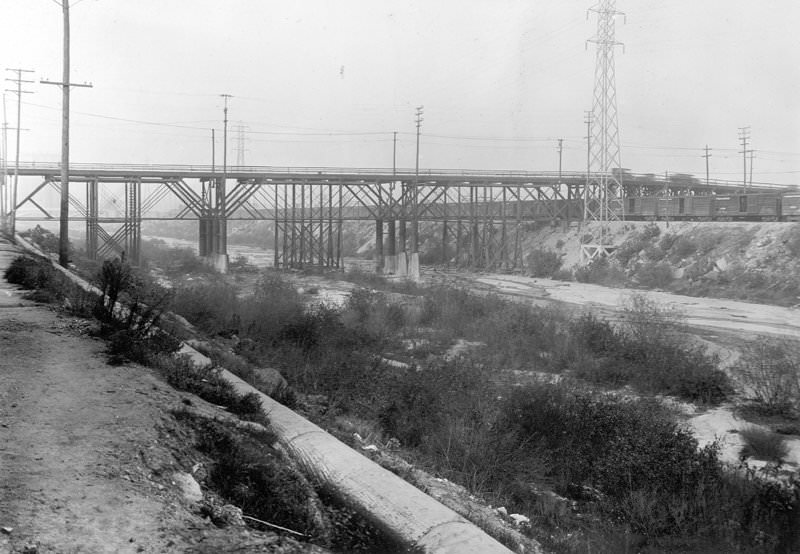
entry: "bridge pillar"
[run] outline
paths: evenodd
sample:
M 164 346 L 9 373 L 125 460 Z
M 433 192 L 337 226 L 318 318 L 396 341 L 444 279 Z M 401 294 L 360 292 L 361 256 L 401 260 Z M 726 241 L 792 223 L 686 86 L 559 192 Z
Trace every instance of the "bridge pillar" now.
M 398 250 L 404 253 L 407 251 L 406 238 L 406 220 L 402 219 L 398 221 Z
M 200 257 L 204 257 L 208 255 L 209 249 L 209 221 L 208 217 L 205 213 L 201 213 L 198 220 L 198 253 Z
M 98 184 L 97 180 L 91 180 L 86 183 L 86 203 L 87 207 L 86 222 L 86 249 L 87 255 L 90 260 L 96 260 L 98 256 Z
M 448 263 L 448 253 L 447 249 L 448 241 L 448 221 L 444 219 L 442 226 L 442 236 L 441 249 L 442 247 L 441 263 L 446 266 Z
M 217 180 L 216 186 L 210 186 L 206 196 L 205 184 L 201 201 L 198 227 L 198 254 L 206 263 L 222 273 L 226 273 L 228 269 L 227 238 L 227 227 L 225 187 L 223 180 Z
M 382 273 L 384 268 L 385 260 L 384 261 L 383 240 L 383 220 L 377 219 L 375 222 L 375 229 L 376 233 L 375 238 L 375 269 L 377 273 Z
M 387 222 L 387 256 L 396 256 L 396 224 L 395 220 L 391 219 Z
M 139 265 L 140 261 L 141 241 L 141 181 L 137 179 L 126 183 L 125 188 L 125 200 L 126 204 L 125 221 L 126 232 L 125 239 L 127 254 L 128 258 L 132 264 Z

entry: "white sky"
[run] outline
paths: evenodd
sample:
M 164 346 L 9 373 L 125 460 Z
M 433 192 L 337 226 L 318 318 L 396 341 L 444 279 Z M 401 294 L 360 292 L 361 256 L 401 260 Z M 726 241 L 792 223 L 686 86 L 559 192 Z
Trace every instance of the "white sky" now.
M 414 166 L 414 107 L 425 105 L 420 167 L 546 170 L 558 169 L 557 138 L 564 138 L 564 170 L 583 171 L 586 163 L 584 111 L 590 109 L 594 76 L 594 45 L 584 42 L 596 34 L 596 16 L 586 14 L 593 0 L 298 0 L 292 1 L 220 0 L 72 0 L 72 82 L 93 82 L 93 89 L 75 88 L 72 94 L 71 161 L 76 162 L 210 164 L 212 126 L 218 130 L 217 163 L 221 163 L 222 93 L 230 93 L 228 159 L 230 166 L 237 161 L 237 124 L 247 125 L 245 161 L 247 165 L 392 167 L 392 131 L 399 131 L 398 167 Z M 628 21 L 617 20 L 617 39 L 626 45 L 616 53 L 617 92 L 623 166 L 642 173 L 684 172 L 704 175 L 703 146 L 712 148 L 711 177 L 739 179 L 743 170 L 737 128 L 750 125 L 755 158 L 754 181 L 800 182 L 800 4 L 796 0 L 617 0 Z M 35 69 L 22 106 L 21 160 L 59 161 L 61 89 L 39 83 L 39 79 L 61 80 L 62 14 L 54 0 L 3 0 L 0 67 Z M 16 95 L 5 93 L 9 126 L 16 126 Z M 13 133 L 9 134 L 9 153 L 13 155 Z

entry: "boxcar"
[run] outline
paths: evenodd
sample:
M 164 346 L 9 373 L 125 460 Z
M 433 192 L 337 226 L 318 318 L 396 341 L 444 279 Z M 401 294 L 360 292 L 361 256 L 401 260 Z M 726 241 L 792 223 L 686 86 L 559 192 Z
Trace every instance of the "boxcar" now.
M 800 221 L 800 193 L 787 193 L 782 196 L 781 203 L 781 209 L 782 219 L 788 221 Z
M 775 193 L 757 194 L 721 195 L 715 196 L 714 207 L 714 213 L 715 217 L 740 219 L 776 219 L 780 216 L 781 204 L 780 194 Z

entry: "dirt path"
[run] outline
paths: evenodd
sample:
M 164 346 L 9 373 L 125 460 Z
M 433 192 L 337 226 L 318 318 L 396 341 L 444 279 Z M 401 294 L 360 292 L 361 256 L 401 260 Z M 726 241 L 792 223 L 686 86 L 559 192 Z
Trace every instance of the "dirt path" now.
M 21 299 L 21 292 L 0 278 L 0 528 L 0 552 L 56 553 L 89 552 L 221 552 L 238 551 L 281 552 L 280 540 L 242 528 L 219 529 L 199 515 L 175 483 L 175 471 L 189 472 L 198 455 L 184 443 L 170 409 L 180 407 L 185 396 L 169 387 L 154 372 L 137 365 L 108 366 L 102 341 L 86 336 L 87 321 L 66 317 L 51 309 Z M 17 252 L 7 242 L 0 240 L 0 276 Z M 273 542 L 276 550 L 264 545 Z

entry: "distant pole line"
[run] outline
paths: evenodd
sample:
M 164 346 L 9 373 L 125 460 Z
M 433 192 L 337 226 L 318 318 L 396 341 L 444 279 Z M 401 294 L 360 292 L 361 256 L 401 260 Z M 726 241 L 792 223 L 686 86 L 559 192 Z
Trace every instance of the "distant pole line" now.
M 23 83 L 32 83 L 35 81 L 23 79 L 23 73 L 33 73 L 33 70 L 17 68 L 6 68 L 6 70 L 16 73 L 16 78 L 7 78 L 5 80 L 16 84 L 16 89 L 6 89 L 7 92 L 11 92 L 17 94 L 17 118 L 16 133 L 15 156 L 15 166 L 13 182 L 9 202 L 11 206 L 11 213 L 9 223 L 9 229 L 12 235 L 15 233 L 15 209 L 17 197 L 19 167 L 20 145 L 20 132 L 23 130 L 21 124 L 21 103 L 22 95 L 32 93 L 32 91 L 22 90 Z

